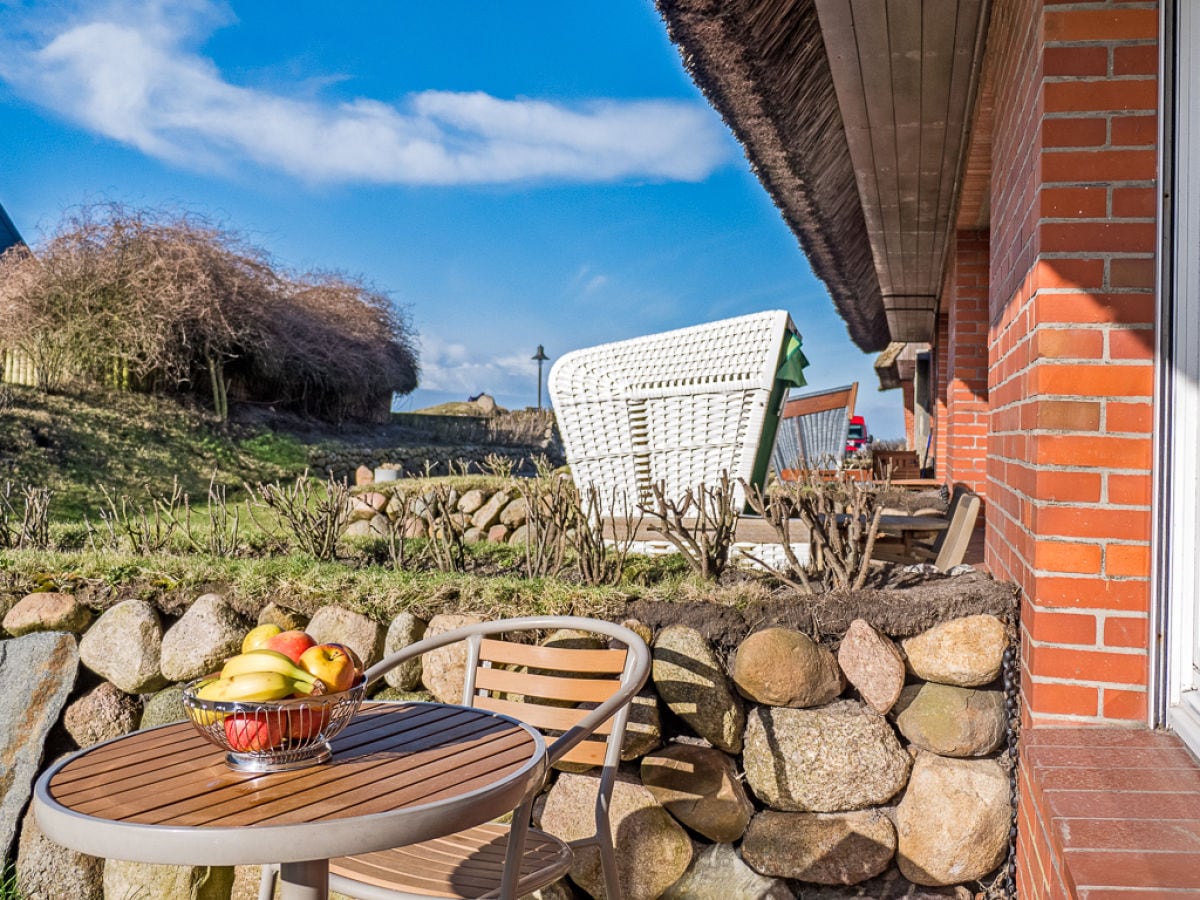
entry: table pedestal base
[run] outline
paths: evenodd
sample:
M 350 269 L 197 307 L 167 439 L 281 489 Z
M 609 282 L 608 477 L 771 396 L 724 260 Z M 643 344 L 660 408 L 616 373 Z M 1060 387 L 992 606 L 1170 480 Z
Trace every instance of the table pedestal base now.
M 312 860 L 303 862 L 283 863 L 280 867 L 280 900 L 328 900 L 328 860 Z

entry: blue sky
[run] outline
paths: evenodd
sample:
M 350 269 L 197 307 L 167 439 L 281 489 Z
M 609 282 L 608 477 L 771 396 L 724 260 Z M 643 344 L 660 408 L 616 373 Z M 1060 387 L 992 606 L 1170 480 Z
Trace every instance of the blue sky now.
M 853 346 L 827 295 L 725 126 L 691 83 L 649 0 L 582 0 L 543 2 L 369 2 L 165 0 L 61 3 L 0 0 L 0 129 L 7 137 L 0 173 L 0 200 L 27 240 L 35 243 L 74 204 L 108 200 L 202 211 L 245 234 L 290 269 L 338 269 L 362 275 L 406 308 L 421 338 L 422 387 L 401 404 L 408 410 L 485 391 L 510 408 L 536 403 L 537 365 L 529 359 L 541 343 L 552 361 L 569 350 L 766 309 L 787 308 L 802 334 L 814 389 L 860 381 L 859 408 L 878 437 L 903 435 L 899 392 L 879 393 L 870 358 Z

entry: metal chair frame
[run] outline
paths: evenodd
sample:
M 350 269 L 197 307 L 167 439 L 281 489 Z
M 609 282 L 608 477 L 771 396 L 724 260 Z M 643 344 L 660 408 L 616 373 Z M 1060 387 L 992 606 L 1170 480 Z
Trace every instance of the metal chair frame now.
M 601 620 L 571 615 L 515 618 L 467 625 L 411 644 L 369 668 L 366 673 L 368 690 L 390 670 L 432 650 L 466 641 L 468 654 L 462 702 L 465 706 L 485 706 L 520 719 L 520 714 L 509 711 L 503 701 L 488 700 L 489 691 L 478 687 L 480 670 L 490 666 L 482 661 L 484 638 L 522 632 L 569 629 L 604 636 L 625 645 L 625 662 L 610 696 L 560 734 L 548 738 L 546 775 L 515 812 L 508 834 L 501 885 L 478 895 L 511 900 L 558 880 L 570 868 L 575 848 L 591 845 L 598 847 L 607 898 L 619 900 L 621 891 L 609 815 L 609 806 L 620 760 L 621 747 L 632 700 L 649 675 L 650 653 L 644 641 L 630 629 Z M 601 776 L 595 811 L 595 833 L 567 843 L 543 832 L 535 832 L 542 844 L 561 844 L 562 854 L 544 870 L 522 879 L 520 868 L 532 817 L 533 803 L 548 778 L 551 767 L 569 754 L 612 719 L 604 744 Z M 339 860 L 331 860 L 330 889 L 363 900 L 394 900 L 455 895 L 408 892 L 400 887 L 384 887 L 359 881 L 333 871 Z M 273 893 L 276 867 L 264 867 L 259 900 L 270 900 Z M 476 827 L 491 830 L 486 833 L 495 835 L 495 825 Z M 563 653 L 590 653 L 598 651 L 567 650 Z

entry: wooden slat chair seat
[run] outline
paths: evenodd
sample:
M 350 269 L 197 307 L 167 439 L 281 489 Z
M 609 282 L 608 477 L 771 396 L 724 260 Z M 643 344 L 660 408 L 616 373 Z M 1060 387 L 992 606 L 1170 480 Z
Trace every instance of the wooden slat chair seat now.
M 872 559 L 882 561 L 908 564 L 931 563 L 942 573 L 962 563 L 981 507 L 980 496 L 962 487 L 955 489 L 947 514 L 949 522 L 946 529 L 938 534 L 931 542 L 915 541 L 907 550 L 901 543 L 885 540 L 877 540 L 872 550 Z
M 596 833 L 570 844 L 530 826 L 535 790 L 514 813 L 512 826 L 489 823 L 419 844 L 330 860 L 330 889 L 360 900 L 437 897 L 461 900 L 496 897 L 511 900 L 555 882 L 571 868 L 573 847 L 592 844 L 599 848 L 607 898 L 619 900 L 621 892 L 608 812 L 631 701 L 647 680 L 650 656 L 644 641 L 629 629 L 601 620 L 578 617 L 527 617 L 466 626 L 410 645 L 380 662 L 366 672 L 369 686 L 399 664 L 439 647 L 465 641 L 469 650 L 462 703 L 513 717 L 541 731 L 548 742 L 547 769 L 560 762 L 602 767 L 596 806 Z M 620 645 L 615 649 L 582 649 L 521 643 L 504 638 L 517 634 L 562 629 L 585 632 Z M 260 896 L 268 898 L 274 882 L 266 872 Z
M 335 889 L 347 893 L 342 885 L 347 881 L 354 883 L 351 895 L 366 900 L 376 896 L 392 898 L 397 896 L 397 885 L 404 885 L 409 895 L 465 900 L 498 895 L 503 879 L 510 830 L 506 825 L 486 824 L 446 837 L 394 849 L 331 860 L 331 877 L 336 877 Z M 565 875 L 572 863 L 573 855 L 568 844 L 551 835 L 531 828 L 526 833 L 516 891 L 519 896 L 531 893 Z

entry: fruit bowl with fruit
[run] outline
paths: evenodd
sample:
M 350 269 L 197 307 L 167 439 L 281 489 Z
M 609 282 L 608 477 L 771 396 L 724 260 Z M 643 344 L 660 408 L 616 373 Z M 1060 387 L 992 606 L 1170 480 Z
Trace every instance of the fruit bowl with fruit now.
M 331 758 L 329 740 L 344 728 L 360 706 L 366 690 L 361 664 L 351 649 L 339 644 L 319 644 L 302 632 L 283 632 L 263 641 L 258 629 L 248 634 L 242 653 L 226 661 L 220 672 L 194 680 L 183 687 L 183 702 L 190 720 L 204 737 L 227 751 L 226 763 L 242 771 L 267 772 L 282 771 L 318 764 Z

